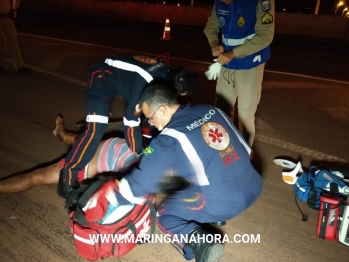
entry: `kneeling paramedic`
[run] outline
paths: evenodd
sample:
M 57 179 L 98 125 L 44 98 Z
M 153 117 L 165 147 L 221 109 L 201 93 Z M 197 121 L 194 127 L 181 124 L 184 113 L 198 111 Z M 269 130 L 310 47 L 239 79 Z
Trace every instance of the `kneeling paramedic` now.
M 175 175 L 191 182 L 184 190 L 176 190 L 159 208 L 157 214 L 158 227 L 166 234 L 171 236 L 178 235 L 173 240 L 198 239 L 189 243 L 179 242 L 174 243 L 187 260 L 195 258 L 196 262 L 218 261 L 223 256 L 223 247 L 222 243 L 205 242 L 209 233 L 202 229 L 199 224 L 225 221 L 234 218 L 253 204 L 261 194 L 263 185 L 262 179 L 250 162 L 250 149 L 246 142 L 226 114 L 217 108 L 207 105 L 180 105 L 171 90 L 162 86 L 151 86 L 144 91 L 140 100 L 139 105 L 150 124 L 154 126 L 161 132 L 145 150 L 138 167 L 134 169 L 119 182 L 119 191 L 116 196 L 120 204 L 139 203 L 144 203 L 143 195 L 147 193 L 156 193 L 161 191 L 160 182 L 167 170 L 172 170 Z

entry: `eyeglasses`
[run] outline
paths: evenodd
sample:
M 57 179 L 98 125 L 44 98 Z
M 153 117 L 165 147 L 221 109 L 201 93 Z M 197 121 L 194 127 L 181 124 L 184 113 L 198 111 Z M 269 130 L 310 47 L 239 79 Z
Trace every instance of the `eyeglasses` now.
M 159 106 L 148 119 L 148 123 L 150 124 L 153 119 L 153 117 L 154 117 L 156 113 L 159 109 L 161 106 Z

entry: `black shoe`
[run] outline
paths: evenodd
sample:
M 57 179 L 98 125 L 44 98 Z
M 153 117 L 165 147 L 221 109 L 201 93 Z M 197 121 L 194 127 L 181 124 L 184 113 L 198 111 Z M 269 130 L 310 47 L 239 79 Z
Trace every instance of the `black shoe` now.
M 23 67 L 17 70 L 18 75 L 19 74 L 24 74 L 22 75 L 27 74 L 28 74 L 32 72 L 31 70 L 25 67 Z
M 58 195 L 61 197 L 65 199 L 67 199 L 69 195 L 72 190 L 77 189 L 72 185 L 65 185 L 63 181 L 63 178 L 64 174 L 62 169 L 60 172 L 58 185 L 57 190 Z
M 202 229 L 202 228 L 198 226 L 198 227 L 194 229 L 190 232 L 188 236 L 188 240 L 192 240 L 194 237 L 197 241 L 190 241 L 190 243 L 186 243 L 185 245 L 189 247 L 193 252 L 195 256 L 195 262 L 217 262 L 222 258 L 224 249 L 222 244 L 220 243 L 215 243 L 211 241 L 216 238 L 213 237 L 215 236 L 210 237 L 206 237 L 210 234 Z
M 78 204 L 78 201 L 84 192 L 82 187 L 80 191 L 80 189 L 77 189 L 73 188 L 73 189 L 69 191 L 69 194 L 67 198 L 66 199 L 65 208 L 68 214 L 70 214 L 74 209 L 75 211 Z
M 221 221 L 217 222 L 213 222 L 211 223 L 212 225 L 220 227 L 225 225 L 226 223 L 226 221 Z

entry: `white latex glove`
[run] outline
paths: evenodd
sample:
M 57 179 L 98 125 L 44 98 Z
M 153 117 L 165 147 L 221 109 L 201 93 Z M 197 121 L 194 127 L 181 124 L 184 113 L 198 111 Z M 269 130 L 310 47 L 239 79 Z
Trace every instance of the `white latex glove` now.
M 212 60 L 217 63 L 212 64 L 209 66 L 209 70 L 205 72 L 205 74 L 208 80 L 216 80 L 219 76 L 221 68 L 221 64 L 217 62 L 217 59 Z

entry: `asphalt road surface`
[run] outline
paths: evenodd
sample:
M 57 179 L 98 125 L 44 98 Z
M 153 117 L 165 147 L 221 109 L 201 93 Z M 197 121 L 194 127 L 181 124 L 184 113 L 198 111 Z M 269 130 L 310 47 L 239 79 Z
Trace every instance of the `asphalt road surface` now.
M 312 164 L 349 166 L 348 140 L 349 120 L 349 84 L 347 43 L 326 40 L 306 39 L 276 36 L 272 45 L 273 56 L 266 66 L 262 97 L 256 118 L 257 134 L 254 148 L 256 152 L 253 163 L 264 179 L 265 185 L 263 194 L 256 204 L 241 215 L 228 222 L 222 229 L 232 243 L 225 243 L 225 254 L 222 261 L 346 261 L 349 248 L 339 243 L 322 240 L 315 236 L 318 212 L 307 207 L 305 203 L 299 203 L 302 209 L 309 217 L 308 222 L 302 222 L 300 213 L 294 201 L 293 187 L 282 182 L 281 176 L 282 168 L 272 163 L 275 157 L 285 157 L 294 161 L 301 161 L 305 169 Z M 57 17 L 53 15 L 41 15 L 23 12 L 18 22 L 19 38 L 25 62 L 34 71 L 28 75 L 19 75 L 9 72 L 0 74 L 0 136 L 0 178 L 20 173 L 60 159 L 70 149 L 52 135 L 55 117 L 59 113 L 63 114 L 67 128 L 74 129 L 76 121 L 84 118 L 84 90 L 86 70 L 91 62 L 102 56 L 128 52 L 157 55 L 170 51 L 170 64 L 174 66 L 184 64 L 197 70 L 202 75 L 202 87 L 193 97 L 194 102 L 214 103 L 215 82 L 205 79 L 203 73 L 212 61 L 207 44 L 200 28 L 171 26 L 173 41 L 160 41 L 164 25 L 121 20 L 89 19 L 82 17 Z M 78 256 L 69 228 L 68 217 L 64 210 L 64 201 L 56 195 L 56 184 L 34 188 L 26 192 L 0 195 L 0 261 L 86 261 Z M 159 243 L 138 246 L 119 261 L 185 261 L 170 244 Z M 121 116 L 125 106 L 121 100 L 114 112 Z M 252 243 L 259 235 L 260 243 Z M 112 257 L 103 261 L 116 261 Z

